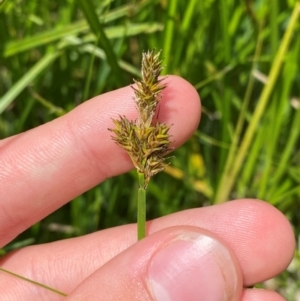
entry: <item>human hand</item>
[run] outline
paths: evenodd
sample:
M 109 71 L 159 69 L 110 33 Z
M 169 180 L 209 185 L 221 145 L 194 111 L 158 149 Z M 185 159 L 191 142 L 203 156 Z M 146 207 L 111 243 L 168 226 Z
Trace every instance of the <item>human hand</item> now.
M 1 258 L 0 266 L 6 269 L 55 288 L 68 294 L 66 298 L 7 275 L 0 273 L 0 300 L 31 300 L 74 300 L 167 301 L 192 301 L 196 300 L 213 301 L 279 301 L 284 299 L 274 292 L 245 288 L 274 276 L 284 270 L 292 258 L 294 247 L 294 237 L 289 223 L 281 213 L 266 203 L 253 200 L 239 200 L 220 205 L 183 211 L 148 222 L 148 237 L 136 243 L 136 225 L 129 225 L 112 228 L 81 237 L 47 244 L 27 247 L 13 252 Z M 123 150 L 114 144 L 107 129 L 113 126 L 111 118 L 124 114 L 132 120 L 137 116 L 130 86 L 97 97 L 81 105 L 68 114 L 28 132 L 0 141 L 0 247 L 6 244 L 27 228 L 69 201 L 107 178 L 127 171 L 132 168 L 132 163 Z M 160 119 L 168 124 L 173 124 L 170 131 L 176 148 L 194 132 L 199 122 L 200 104 L 197 93 L 187 82 L 180 78 L 169 75 L 160 106 Z

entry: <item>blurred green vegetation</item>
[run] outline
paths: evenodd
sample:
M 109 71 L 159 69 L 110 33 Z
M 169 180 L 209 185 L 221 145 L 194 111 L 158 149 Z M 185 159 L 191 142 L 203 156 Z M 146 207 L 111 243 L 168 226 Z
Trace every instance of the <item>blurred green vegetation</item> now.
M 150 219 L 180 210 L 217 203 L 240 197 L 250 197 L 263 199 L 280 209 L 292 222 L 297 238 L 299 234 L 300 166 L 300 3 L 294 0 L 247 0 L 191 1 L 167 0 L 135 1 L 49 0 L 3 0 L 0 4 L 0 138 L 8 137 L 35 127 L 63 115 L 88 98 L 131 83 L 133 77 L 138 77 L 142 51 L 155 48 L 163 50 L 165 74 L 178 74 L 192 83 L 201 96 L 203 108 L 201 125 L 192 138 L 182 147 L 174 152 L 176 157 L 167 171 L 156 176 L 149 184 L 147 216 Z M 132 222 L 136 220 L 136 177 L 134 171 L 111 179 L 78 197 L 21 235 L 4 250 L 8 251 L 27 244 L 47 242 L 88 233 L 100 229 Z M 289 270 L 276 279 L 275 287 L 285 295 L 288 300 L 293 300 L 300 285 L 297 275 L 300 262 L 296 251 L 295 259 Z

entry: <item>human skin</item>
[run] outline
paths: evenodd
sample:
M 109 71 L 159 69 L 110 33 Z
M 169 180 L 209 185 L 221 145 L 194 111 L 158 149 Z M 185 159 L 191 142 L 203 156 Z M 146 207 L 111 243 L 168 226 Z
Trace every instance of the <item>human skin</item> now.
M 194 301 L 201 295 L 207 301 L 284 301 L 276 292 L 246 288 L 254 284 L 271 278 L 285 269 L 292 258 L 295 245 L 293 232 L 287 220 L 277 209 L 262 201 L 246 199 L 237 200 L 220 205 L 183 211 L 148 222 L 147 227 L 147 237 L 136 243 L 136 225 L 127 225 L 96 232 L 85 236 L 47 244 L 27 247 L 13 252 L 1 258 L 0 266 L 4 268 L 55 288 L 68 294 L 66 298 L 0 272 L 0 300 L 73 300 L 93 300 Z M 130 86 L 95 97 L 82 104 L 66 115 L 46 124 L 21 134 L 0 141 L 0 247 L 4 246 L 26 229 L 77 196 L 110 177 L 121 174 L 133 168 L 130 160 L 125 152 L 112 141 L 111 134 L 107 129 L 114 126 L 111 119 L 125 114 L 130 120 L 137 117 L 135 105 L 132 100 L 133 92 Z M 160 121 L 173 125 L 170 130 L 176 148 L 183 144 L 197 128 L 200 118 L 200 102 L 198 94 L 191 85 L 180 77 L 170 76 L 165 80 L 167 87 L 163 93 L 159 116 Z M 189 300 L 183 300 L 184 296 L 188 296 Z M 168 278 L 167 272 L 174 276 Z

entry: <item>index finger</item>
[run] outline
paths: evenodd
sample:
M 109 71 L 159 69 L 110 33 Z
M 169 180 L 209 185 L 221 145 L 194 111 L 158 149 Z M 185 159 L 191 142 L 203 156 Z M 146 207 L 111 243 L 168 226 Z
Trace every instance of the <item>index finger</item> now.
M 111 118 L 116 118 L 120 115 L 125 115 L 130 119 L 135 119 L 137 115 L 132 90 L 129 86 L 96 97 L 82 104 L 66 115 L 39 127 L 19 135 L 0 141 L 0 246 L 4 245 L 27 228 L 67 202 L 108 178 L 132 169 L 132 164 L 126 153 L 111 140 L 111 133 L 106 129 L 114 127 Z M 169 131 L 174 140 L 174 146 L 177 147 L 186 141 L 192 134 L 198 126 L 200 114 L 200 103 L 198 94 L 192 86 L 180 77 L 170 76 L 165 80 L 167 87 L 164 91 L 160 105 L 159 120 L 173 125 Z

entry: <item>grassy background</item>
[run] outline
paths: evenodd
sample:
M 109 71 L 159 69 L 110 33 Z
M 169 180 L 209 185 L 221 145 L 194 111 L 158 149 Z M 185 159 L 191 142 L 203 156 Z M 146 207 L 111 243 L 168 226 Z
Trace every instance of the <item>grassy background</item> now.
M 147 215 L 149 219 L 168 214 L 183 209 L 223 202 L 233 198 L 246 197 L 262 198 L 278 208 L 291 220 L 298 238 L 299 233 L 300 169 L 300 27 L 300 3 L 294 0 L 253 0 L 185 1 L 173 0 L 131 1 L 45 0 L 41 2 L 36 0 L 1 0 L 0 8 L 0 138 L 4 138 L 30 129 L 63 115 L 88 98 L 131 83 L 133 77 L 140 77 L 139 70 L 142 51 L 155 48 L 162 49 L 166 74 L 178 74 L 192 83 L 201 95 L 203 110 L 201 125 L 192 138 L 182 147 L 175 152 L 176 159 L 172 161 L 172 166 L 163 173 L 156 176 L 149 186 Z M 105 228 L 136 221 L 136 189 L 135 172 L 110 179 L 80 196 L 25 232 L 3 250 L 7 251 L 28 244 L 47 242 L 88 233 Z M 262 285 L 275 287 L 289 300 L 294 300 L 300 285 L 297 272 L 300 263 L 297 251 L 294 261 L 289 270 L 273 281 Z

